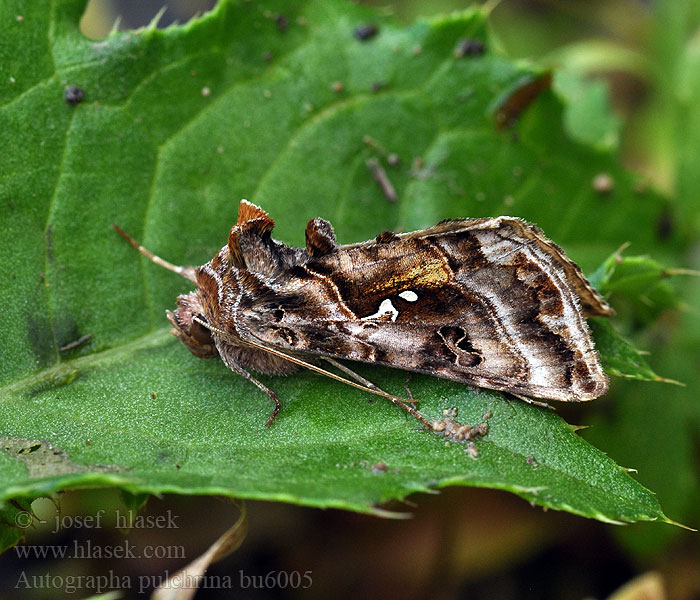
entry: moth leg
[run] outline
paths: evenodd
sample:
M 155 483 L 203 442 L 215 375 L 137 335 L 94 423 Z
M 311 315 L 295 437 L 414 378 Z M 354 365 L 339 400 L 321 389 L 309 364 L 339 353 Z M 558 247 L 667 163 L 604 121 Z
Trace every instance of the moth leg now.
M 324 359 L 332 365 L 345 373 L 369 389 L 386 394 L 382 389 L 360 375 L 351 370 L 351 369 L 329 357 L 324 357 Z M 415 401 L 409 391 L 409 399 L 401 399 L 405 402 L 415 403 Z
M 553 411 L 556 409 L 546 402 L 542 401 L 538 401 L 526 396 L 521 395 L 516 393 L 510 392 L 510 396 L 511 395 L 529 404 L 535 405 L 541 407 L 546 408 Z
M 327 362 L 340 370 L 359 382 L 368 389 L 379 393 L 384 397 L 388 398 L 395 405 L 408 413 L 430 430 L 433 430 L 433 424 L 426 419 L 412 406 L 405 402 L 414 402 L 415 400 L 406 400 L 387 393 L 374 384 L 340 363 L 329 357 L 323 357 Z
M 276 394 L 266 386 L 255 378 L 247 371 L 238 365 L 227 362 L 227 366 L 244 378 L 255 385 L 272 399 L 275 404 L 275 406 L 266 423 L 267 428 L 271 425 L 279 412 L 282 406 Z
M 412 403 L 416 402 L 411 391 L 409 387 L 409 383 L 411 379 L 412 375 L 410 372 L 407 376 L 405 381 L 403 385 L 404 385 L 404 389 L 406 390 L 408 397 L 407 401 Z

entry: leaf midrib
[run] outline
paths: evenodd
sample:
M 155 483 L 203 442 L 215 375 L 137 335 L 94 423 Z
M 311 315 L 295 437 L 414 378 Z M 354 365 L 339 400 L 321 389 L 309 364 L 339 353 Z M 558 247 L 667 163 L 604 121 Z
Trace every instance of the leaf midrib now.
M 128 355 L 144 348 L 158 345 L 171 338 L 169 328 L 161 328 L 150 332 L 124 344 L 66 361 L 61 361 L 50 367 L 6 385 L 0 388 L 0 398 L 47 383 L 58 381 L 68 376 L 92 367 L 107 363 L 124 355 Z

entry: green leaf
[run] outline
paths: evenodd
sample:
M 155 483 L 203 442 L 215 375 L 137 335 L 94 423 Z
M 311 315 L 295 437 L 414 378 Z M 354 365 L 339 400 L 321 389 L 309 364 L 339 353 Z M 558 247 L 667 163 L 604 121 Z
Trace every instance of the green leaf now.
M 623 257 L 619 251 L 612 254 L 590 277 L 590 282 L 620 309 L 645 322 L 653 322 L 663 311 L 679 307 L 679 303 L 675 293 L 668 283 L 668 279 L 673 272 L 648 257 Z M 661 377 L 654 372 L 643 354 L 614 329 L 608 320 L 596 318 L 589 321 L 604 369 L 609 374 L 624 378 L 681 385 L 677 381 Z
M 679 303 L 676 293 L 668 282 L 672 275 L 698 275 L 698 273 L 680 269 L 669 269 L 647 256 L 637 256 L 623 257 L 619 251 L 612 254 L 591 276 L 591 282 L 615 304 L 618 310 L 637 320 L 647 324 L 653 322 L 665 311 L 678 308 Z
M 0 156 L 0 208 L 5 219 L 0 234 L 0 267 L 6 287 L 4 342 L 0 350 L 1 499 L 30 498 L 73 487 L 117 486 L 132 494 L 162 493 L 219 494 L 379 513 L 381 503 L 454 483 L 508 489 L 533 503 L 607 521 L 667 520 L 653 495 L 552 412 L 434 378 L 414 376 L 409 383 L 423 413 L 433 421 L 454 406 L 460 422 L 474 425 L 490 412 L 488 435 L 476 442 L 476 460 L 461 445 L 422 430 L 390 404 L 305 371 L 288 378 L 262 378 L 283 400 L 284 408 L 271 429 L 263 426 L 271 409 L 268 398 L 216 361 L 197 360 L 170 336 L 163 313 L 189 284 L 143 260 L 110 229 L 114 221 L 160 255 L 180 264 L 200 264 L 210 259 L 226 239 L 242 196 L 261 205 L 277 219 L 276 238 L 303 245 L 304 222 L 315 215 L 331 219 L 342 243 L 367 239 L 383 229 L 420 228 L 447 217 L 514 213 L 535 222 L 585 266 L 592 267 L 629 237 L 641 250 L 658 246 L 654 224 L 665 206 L 658 195 L 634 192 L 634 181 L 611 157 L 570 139 L 562 125 L 562 102 L 545 88 L 532 104 L 518 99 L 543 73 L 493 53 L 483 13 L 473 10 L 401 29 L 363 8 L 335 0 L 254 3 L 222 1 L 215 10 L 184 26 L 114 33 L 99 43 L 85 39 L 77 32 L 82 2 L 45 0 L 28 5 L 6 2 L 0 10 L 0 60 L 3 81 L 0 126 L 11 147 Z M 389 391 L 402 395 L 405 373 L 365 367 L 360 372 Z M 383 164 L 400 200 L 390 203 L 365 166 L 373 157 Z M 485 42 L 484 55 L 458 57 L 453 50 L 464 38 Z M 355 39 L 353 29 L 368 22 L 379 24 L 379 34 L 366 42 Z M 81 104 L 66 104 L 63 90 L 73 84 L 85 91 Z M 591 181 L 604 172 L 616 182 L 607 194 L 595 189 Z M 495 120 L 508 105 L 516 123 L 503 130 Z M 281 32 L 274 15 L 284 14 L 291 26 Z
M 34 518 L 31 508 L 31 503 L 25 500 L 15 501 L 4 503 L 0 508 L 0 553 L 15 545 L 21 540 L 24 535 L 24 530 L 33 524 Z
M 634 44 L 635 50 L 643 52 L 639 60 L 632 58 L 628 66 L 617 65 L 634 74 L 633 78 L 648 83 L 649 97 L 641 111 L 635 111 L 625 128 L 626 162 L 641 165 L 657 184 L 673 192 L 668 214 L 657 223 L 658 231 L 665 238 L 673 237 L 684 242 L 675 252 L 668 253 L 668 242 L 649 253 L 670 268 L 657 270 L 661 277 L 648 279 L 652 293 L 642 292 L 649 301 L 641 302 L 635 291 L 620 288 L 610 296 L 617 311 L 616 326 L 622 326 L 625 334 L 653 352 L 648 358 L 656 371 L 681 382 L 687 387 L 649 385 L 639 382 L 613 386 L 603 410 L 590 418 L 591 427 L 581 434 L 620 463 L 637 467 L 639 481 L 657 492 L 659 500 L 668 512 L 697 528 L 700 521 L 698 454 L 700 372 L 697 361 L 700 351 L 699 280 L 695 277 L 668 277 L 680 271 L 673 267 L 700 268 L 700 258 L 697 253 L 699 216 L 697 197 L 699 178 L 697 159 L 700 148 L 700 43 L 697 33 L 700 22 L 700 4 L 695 0 L 683 1 L 665 0 L 657 4 L 650 39 L 641 46 Z M 681 531 L 663 527 L 618 528 L 617 535 L 630 550 L 645 557 L 660 556 L 682 537 Z M 634 238 L 629 238 L 631 251 L 639 252 Z M 672 287 L 679 300 L 666 293 Z M 659 298 L 657 283 L 665 289 Z M 615 62 L 615 51 L 606 53 Z M 657 319 L 650 327 L 646 326 L 650 319 Z M 679 303 L 681 310 L 669 310 Z M 623 46 L 625 40 L 616 40 L 616 44 Z M 634 222 L 634 212 L 628 216 Z
M 626 340 L 611 326 L 609 322 L 601 319 L 591 319 L 589 323 L 593 333 L 597 348 L 600 354 L 604 370 L 608 373 L 620 377 L 649 381 L 671 383 L 678 383 L 661 377 L 654 372 L 641 352 Z
M 568 109 L 565 114 L 564 124 L 572 137 L 592 146 L 603 150 L 608 149 L 612 150 L 618 148 L 620 121 L 610 110 L 607 86 L 602 81 L 588 81 L 583 73 L 571 68 L 557 72 L 553 82 L 553 89 L 564 98 L 568 105 Z
M 678 2 L 667 0 L 659 4 L 658 18 L 654 27 L 654 44 L 650 51 L 655 63 L 654 74 L 656 78 L 654 89 L 656 96 L 651 115 L 647 122 L 655 133 L 654 148 L 659 154 L 660 167 L 671 170 L 668 176 L 676 192 L 675 197 L 679 218 L 672 222 L 692 240 L 696 240 L 700 230 L 700 216 L 697 209 L 697 192 L 700 179 L 696 166 L 698 153 L 700 149 L 700 113 L 697 108 L 700 91 L 700 38 L 697 34 L 700 13 L 697 0 Z

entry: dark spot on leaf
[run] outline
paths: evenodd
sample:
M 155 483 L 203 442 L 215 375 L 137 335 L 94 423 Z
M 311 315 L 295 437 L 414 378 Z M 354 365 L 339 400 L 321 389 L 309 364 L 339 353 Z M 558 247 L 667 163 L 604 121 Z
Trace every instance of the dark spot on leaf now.
M 359 26 L 354 29 L 353 34 L 356 39 L 360 41 L 367 41 L 373 38 L 377 35 L 379 31 L 378 27 L 374 24 L 364 24 L 366 25 Z
M 72 462 L 67 453 L 45 440 L 34 440 L 16 437 L 0 436 L 0 449 L 12 457 L 24 463 L 26 467 L 30 478 L 41 478 L 64 474 L 84 472 L 113 472 L 124 471 L 123 467 L 112 465 L 80 465 Z
M 45 232 L 45 242 L 47 259 L 49 263 L 52 263 L 54 258 L 53 252 L 52 231 L 52 225 L 47 225 Z
M 480 56 L 484 54 L 486 48 L 483 41 L 475 39 L 463 39 L 458 42 L 454 52 L 456 58 Z
M 183 451 L 172 444 L 164 444 L 156 451 L 155 458 L 158 464 L 162 463 L 168 465 L 168 466 L 180 464 L 184 461 Z
M 84 337 L 72 315 L 67 313 L 54 316 L 53 323 L 53 331 L 56 342 L 59 348 L 69 346 Z
M 71 105 L 76 105 L 82 102 L 84 95 L 84 91 L 80 88 L 74 85 L 67 87 L 64 94 L 64 98 L 67 103 Z
M 53 333 L 51 329 L 50 321 L 46 315 L 38 311 L 28 313 L 26 319 L 28 340 L 36 359 L 37 364 L 41 367 L 47 367 L 54 363 L 56 358 Z
M 552 78 L 551 71 L 539 76 L 530 78 L 515 87 L 499 106 L 494 113 L 495 124 L 498 129 L 504 129 L 514 125 L 519 117 L 532 102 L 545 90 L 551 88 Z
M 668 208 L 664 208 L 659 216 L 657 220 L 657 235 L 659 239 L 663 241 L 668 239 L 673 234 L 674 226 L 671 213 Z
M 275 23 L 276 21 L 278 31 L 282 32 L 286 32 L 289 26 L 289 20 L 285 15 L 281 14 L 277 14 L 275 17 Z

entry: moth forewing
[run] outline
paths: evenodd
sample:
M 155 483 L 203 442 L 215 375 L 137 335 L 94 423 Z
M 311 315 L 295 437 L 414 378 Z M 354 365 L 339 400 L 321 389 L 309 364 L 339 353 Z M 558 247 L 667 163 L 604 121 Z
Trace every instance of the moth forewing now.
M 577 294 L 578 287 L 589 286 L 591 299 L 597 296 L 575 265 L 535 228 L 510 217 L 442 222 L 433 228 L 401 235 L 383 233 L 374 241 L 337 247 L 321 256 L 315 255 L 282 278 L 270 284 L 279 298 L 284 318 L 257 328 L 256 332 L 265 343 L 292 350 L 385 365 L 485 387 L 546 399 L 565 401 L 589 400 L 605 393 L 608 381 L 600 365 Z M 265 310 L 253 303 L 239 313 L 240 322 L 265 323 Z
M 250 375 L 248 368 L 266 374 L 286 374 L 297 364 L 386 397 L 426 425 L 431 425 L 403 399 L 387 393 L 348 370 L 355 383 L 312 364 L 314 357 L 337 358 L 389 366 L 525 396 L 552 400 L 577 401 L 599 397 L 608 386 L 583 314 L 607 315 L 613 312 L 569 258 L 536 227 L 512 217 L 444 221 L 428 229 L 404 234 L 380 233 L 375 240 L 340 247 L 329 222 L 315 217 L 306 226 L 306 249 L 291 248 L 271 238 L 274 222 L 264 210 L 244 200 L 226 246 L 210 261 L 193 270 L 197 290 L 178 298 L 178 308 L 168 316 L 179 339 L 197 356 L 219 356 L 232 369 L 265 391 L 277 404 L 268 425 L 280 407 L 276 395 Z M 192 268 L 171 266 L 131 240 L 132 245 L 152 260 L 186 277 Z
M 452 232 L 457 233 L 461 232 L 490 231 L 497 232 L 506 239 L 510 239 L 514 244 L 532 242 L 553 259 L 553 267 L 560 269 L 574 290 L 586 315 L 591 316 L 611 316 L 615 313 L 608 303 L 591 285 L 585 277 L 577 264 L 568 258 L 563 250 L 556 244 L 544 236 L 543 232 L 536 226 L 516 217 L 501 216 L 493 218 L 461 219 L 446 219 L 434 226 L 423 230 L 393 235 L 399 238 L 426 238 Z M 351 247 L 366 244 L 367 242 L 347 246 Z

